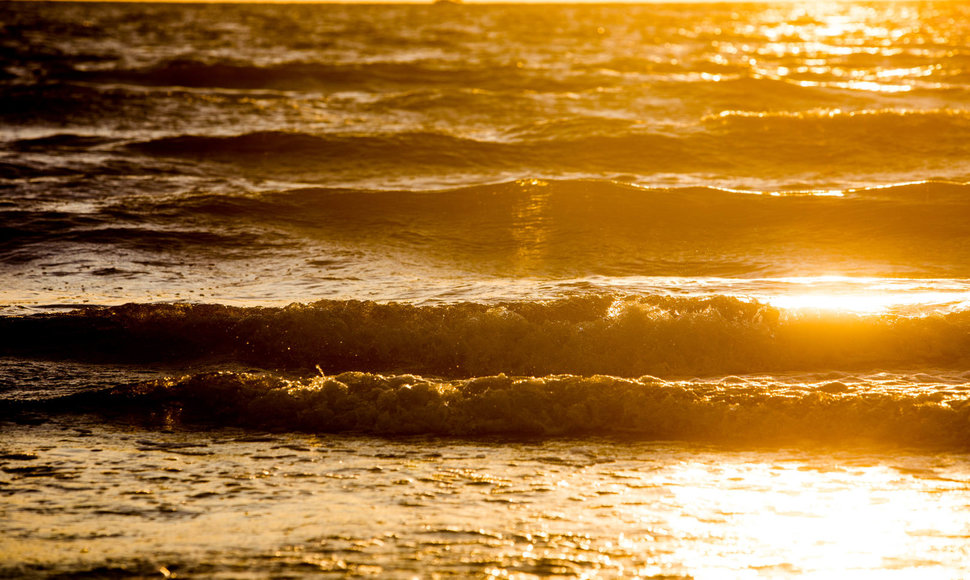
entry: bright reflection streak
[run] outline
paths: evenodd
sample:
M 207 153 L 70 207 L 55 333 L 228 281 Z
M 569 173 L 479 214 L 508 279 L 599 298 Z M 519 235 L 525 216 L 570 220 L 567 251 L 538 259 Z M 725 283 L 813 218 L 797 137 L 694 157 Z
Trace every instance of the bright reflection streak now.
M 774 306 L 788 310 L 813 310 L 862 314 L 874 314 L 930 306 L 946 306 L 955 307 L 970 302 L 970 295 L 965 293 L 959 296 L 944 292 L 921 292 L 908 294 L 882 293 L 875 291 L 861 291 L 856 293 L 850 292 L 816 292 L 762 297 L 764 301 Z
M 942 312 L 970 309 L 970 280 L 956 279 L 922 279 L 833 276 L 820 276 L 748 279 L 726 278 L 637 277 L 615 278 L 591 278 L 586 280 L 597 286 L 635 293 L 639 292 L 648 293 L 656 292 L 690 296 L 724 295 L 766 303 L 778 308 L 799 312 L 812 311 L 831 313 L 868 314 L 894 313 L 912 315 L 926 315 Z
M 858 278 L 835 276 L 810 277 L 781 279 L 790 285 L 788 291 L 756 296 L 759 300 L 783 309 L 801 311 L 811 310 L 860 314 L 875 314 L 893 312 L 921 314 L 942 309 L 958 309 L 970 306 L 970 288 L 955 286 L 950 282 L 935 284 L 931 281 Z

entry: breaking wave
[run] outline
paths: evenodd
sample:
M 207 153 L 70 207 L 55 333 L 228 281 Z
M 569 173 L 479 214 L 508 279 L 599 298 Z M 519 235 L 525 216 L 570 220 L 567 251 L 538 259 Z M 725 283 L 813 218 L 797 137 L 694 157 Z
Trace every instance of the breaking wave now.
M 129 363 L 212 364 L 235 363 L 269 369 L 413 373 L 444 377 L 468 377 L 498 374 L 541 376 L 549 374 L 691 376 L 834 369 L 965 368 L 970 362 L 970 310 L 922 316 L 794 313 L 731 297 L 620 296 L 612 294 L 587 294 L 545 302 L 470 303 L 432 306 L 361 301 L 325 301 L 282 308 L 248 308 L 213 305 L 132 304 L 116 307 L 87 308 L 67 313 L 0 318 L 0 356 Z
M 967 384 L 938 385 L 928 388 L 884 389 L 867 380 L 780 384 L 765 380 L 730 377 L 710 382 L 669 382 L 648 376 L 632 379 L 603 376 L 582 377 L 569 375 L 512 378 L 504 374 L 448 381 L 412 375 L 383 375 L 355 372 L 293 381 L 266 374 L 217 372 L 147 382 L 33 402 L 3 402 L 0 411 L 90 412 L 151 421 L 323 433 L 348 432 L 389 435 L 502 436 L 619 436 L 639 439 L 763 443 L 819 442 L 829 444 L 884 443 L 939 447 L 970 446 L 970 402 L 966 398 Z

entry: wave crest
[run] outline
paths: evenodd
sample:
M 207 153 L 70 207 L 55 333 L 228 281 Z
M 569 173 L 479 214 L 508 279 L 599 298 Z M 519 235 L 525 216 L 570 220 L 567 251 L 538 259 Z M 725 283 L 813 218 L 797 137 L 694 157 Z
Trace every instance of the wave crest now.
M 127 415 L 199 424 L 324 433 L 347 432 L 393 435 L 483 436 L 488 435 L 568 436 L 609 435 L 651 440 L 685 440 L 727 442 L 872 442 L 917 445 L 966 447 L 970 442 L 970 406 L 962 386 L 932 391 L 881 391 L 829 382 L 789 385 L 755 385 L 733 376 L 717 382 L 669 383 L 653 377 L 626 379 L 604 376 L 581 377 L 569 375 L 513 378 L 502 374 L 449 382 L 412 375 L 382 375 L 352 372 L 297 381 L 261 374 L 219 372 L 155 381 L 66 397 L 42 403 L 45 409 Z
M 0 354 L 109 362 L 235 362 L 270 369 L 322 369 L 329 373 L 352 371 L 412 373 L 448 377 L 465 377 L 504 373 L 515 375 L 585 374 L 681 376 L 804 370 L 931 367 L 962 368 L 970 362 L 970 311 L 959 311 L 929 316 L 786 314 L 770 306 L 726 296 L 702 298 L 589 294 L 547 302 L 467 303 L 433 306 L 357 301 L 326 301 L 283 308 L 244 308 L 213 305 L 130 305 L 79 310 L 71 313 L 0 318 Z

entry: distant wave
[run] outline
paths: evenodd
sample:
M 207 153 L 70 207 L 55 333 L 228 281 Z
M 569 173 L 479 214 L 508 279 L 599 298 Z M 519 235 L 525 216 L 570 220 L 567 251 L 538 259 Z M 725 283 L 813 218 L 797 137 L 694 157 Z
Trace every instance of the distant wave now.
M 64 80 L 106 83 L 125 83 L 150 86 L 205 87 L 212 88 L 308 91 L 373 90 L 407 87 L 445 86 L 486 88 L 492 90 L 530 90 L 560 92 L 591 89 L 601 85 L 606 79 L 597 75 L 575 74 L 565 79 L 514 66 L 515 62 L 487 64 L 476 64 L 441 61 L 419 62 L 353 62 L 344 64 L 316 62 L 287 62 L 262 66 L 245 62 L 205 62 L 183 59 L 165 61 L 153 66 L 137 69 L 73 70 L 60 73 L 58 77 Z
M 88 308 L 69 313 L 0 318 L 0 355 L 103 362 L 196 364 L 203 363 L 236 363 L 271 369 L 386 372 L 408 372 L 447 377 L 466 377 L 505 373 L 514 375 L 583 374 L 680 376 L 836 369 L 965 368 L 970 362 L 970 310 L 928 316 L 787 314 L 769 306 L 722 296 L 703 298 L 587 294 L 548 302 L 472 303 L 432 306 L 356 301 L 326 301 L 283 308 L 245 308 L 210 305 L 132 304 L 118 307 Z
M 922 52 L 898 51 L 876 39 L 858 38 L 851 47 L 835 47 L 812 36 L 813 24 L 793 17 L 790 37 L 780 46 L 772 28 L 742 27 L 728 8 L 706 8 L 702 19 L 690 9 L 622 6 L 536 8 L 503 6 L 445 13 L 424 5 L 375 10 L 367 6 L 344 6 L 322 12 L 234 7 L 85 6 L 42 11 L 25 5 L 10 16 L 0 48 L 0 121 L 14 129 L 91 131 L 127 137 L 132 145 L 114 153 L 177 157 L 194 169 L 197 160 L 220 161 L 249 177 L 333 184 L 334 173 L 370 180 L 376 174 L 415 182 L 450 171 L 449 184 L 473 170 L 495 179 L 527 175 L 608 177 L 627 174 L 646 182 L 661 175 L 664 183 L 797 183 L 822 187 L 919 179 L 970 180 L 970 128 L 964 56 L 944 34 L 913 28 Z M 963 6 L 931 6 L 916 9 L 906 19 L 930 18 L 944 29 L 965 19 Z M 5 174 L 30 179 L 14 154 Z M 14 143 L 14 152 L 45 153 L 42 142 L 24 150 Z M 879 9 L 866 16 L 874 22 L 893 12 Z M 207 168 L 224 177 L 224 167 Z M 52 146 L 48 151 L 80 151 Z M 144 29 L 131 22 L 153 23 Z
M 129 145 L 130 149 L 148 154 L 178 157 L 191 157 L 224 161 L 238 161 L 244 163 L 261 162 L 285 168 L 301 164 L 322 165 L 351 161 L 357 163 L 365 162 L 402 164 L 413 163 L 460 168 L 465 168 L 483 163 L 505 165 L 515 164 L 514 151 L 499 143 L 484 142 L 441 134 L 421 132 L 384 135 L 315 135 L 274 131 L 223 137 L 189 135 L 163 138 Z
M 381 375 L 353 372 L 304 380 L 289 380 L 265 374 L 215 372 L 117 387 L 41 401 L 0 401 L 0 416 L 28 411 L 101 413 L 109 416 L 194 424 L 325 433 L 348 432 L 389 435 L 506 436 L 619 436 L 639 439 L 760 443 L 893 444 L 966 448 L 970 443 L 970 403 L 966 396 L 967 384 L 937 386 L 931 390 L 881 390 L 865 384 L 849 385 L 836 380 L 792 385 L 772 384 L 735 377 L 711 382 L 670 383 L 649 376 L 631 379 L 602 376 L 583 377 L 567 375 L 513 378 L 504 374 L 448 381 L 412 375 Z
M 460 170 L 526 170 L 534 172 L 609 173 L 644 175 L 672 172 L 786 178 L 812 169 L 834 176 L 885 172 L 888 164 L 896 174 L 930 173 L 970 175 L 970 165 L 958 160 L 970 158 L 970 116 L 962 113 L 901 114 L 886 112 L 860 115 L 819 116 L 805 115 L 750 117 L 729 114 L 709 121 L 705 130 L 689 131 L 678 135 L 647 131 L 628 122 L 583 117 L 565 123 L 518 126 L 497 140 L 482 140 L 436 132 L 417 131 L 383 134 L 338 134 L 320 135 L 275 131 L 255 132 L 229 136 L 180 135 L 130 144 L 130 149 L 144 154 L 238 163 L 246 168 L 271 173 L 327 171 L 362 164 L 420 171 L 424 168 Z
M 30 139 L 24 139 L 15 141 L 11 144 L 14 149 L 33 152 L 70 151 L 84 150 L 110 143 L 115 140 L 99 136 L 80 135 L 69 133 L 59 133 L 48 136 Z
M 0 262 L 25 262 L 53 251 L 79 244 L 136 249 L 155 252 L 165 252 L 195 250 L 202 248 L 215 249 L 229 253 L 240 252 L 250 256 L 261 250 L 278 246 L 280 242 L 278 237 L 238 231 L 231 233 L 208 231 L 204 229 L 188 227 L 176 228 L 157 228 L 149 225 L 117 226 L 110 225 L 110 220 L 96 220 L 61 211 L 4 211 L 0 207 L 0 217 L 5 221 L 0 227 Z M 34 254 L 27 250 L 37 248 Z
M 865 182 L 873 177 L 915 176 L 970 180 L 970 112 L 959 110 L 900 111 L 896 110 L 842 111 L 836 109 L 785 113 L 753 113 L 728 110 L 676 131 L 642 125 L 628 119 L 617 119 L 588 114 L 517 122 L 489 132 L 488 140 L 457 126 L 455 133 L 442 129 L 446 124 L 431 123 L 434 128 L 383 132 L 372 129 L 325 133 L 277 130 L 255 130 L 233 134 L 186 133 L 124 142 L 81 134 L 10 141 L 13 151 L 82 153 L 91 148 L 138 160 L 138 155 L 231 165 L 244 174 L 299 180 L 318 180 L 342 171 L 354 174 L 388 172 L 407 175 L 453 172 L 588 175 L 598 177 L 628 174 L 642 179 L 657 174 L 699 175 L 734 182 L 739 178 L 752 177 L 784 183 L 799 177 L 809 183 Z M 51 111 L 60 107 L 74 124 L 83 117 L 99 123 L 119 107 L 113 101 L 76 106 L 46 103 L 47 95 L 38 93 L 36 100 L 25 97 L 11 108 L 24 118 L 10 118 L 14 124 L 28 121 L 57 122 Z M 465 95 L 467 102 L 432 91 L 391 98 L 379 108 L 386 115 L 389 107 L 463 109 L 487 113 L 480 107 L 497 104 L 491 98 L 485 103 Z M 130 115 L 137 115 L 142 96 L 124 102 Z M 442 113 L 438 110 L 423 113 L 435 117 Z M 500 109 L 492 112 L 502 117 L 507 114 Z M 20 162 L 12 156 L 7 163 Z
M 143 112 L 148 105 L 146 96 L 127 91 L 84 86 L 68 82 L 48 82 L 50 83 L 4 86 L 0 92 L 0 119 L 12 125 L 33 125 L 68 126 L 86 122 L 98 127 L 115 119 L 120 119 Z
M 602 170 L 647 172 L 685 170 L 692 165 L 718 165 L 718 161 L 701 162 L 679 138 L 656 134 L 574 136 L 563 140 L 531 141 L 486 141 L 434 132 L 410 132 L 378 135 L 342 134 L 318 135 L 273 131 L 227 136 L 205 136 L 187 135 L 161 138 L 128 145 L 131 150 L 152 155 L 200 159 L 241 164 L 253 169 L 278 173 L 289 171 L 324 171 L 349 165 L 366 165 L 455 170 L 479 169 L 488 171 L 536 168 L 594 172 Z
M 970 134 L 970 111 L 963 109 L 927 109 L 921 110 L 885 109 L 844 110 L 833 108 L 798 112 L 776 112 L 724 111 L 717 115 L 707 117 L 705 121 L 712 129 L 740 137 L 749 137 L 743 142 L 755 147 L 762 145 L 754 137 L 758 135 L 778 135 L 784 140 L 791 137 L 794 142 L 785 146 L 804 147 L 830 145 L 826 153 L 831 155 L 841 149 L 853 146 L 864 151 L 892 152 L 894 147 L 922 155 L 944 150 L 953 151 L 963 149 L 962 135 Z

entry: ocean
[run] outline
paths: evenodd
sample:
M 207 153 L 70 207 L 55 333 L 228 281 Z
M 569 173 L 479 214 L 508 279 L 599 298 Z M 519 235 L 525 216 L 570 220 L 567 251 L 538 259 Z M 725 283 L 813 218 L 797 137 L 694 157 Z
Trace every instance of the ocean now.
M 962 2 L 837 2 L 740 4 L 213 4 L 0 2 L 0 578 L 236 578 L 373 577 L 400 578 L 962 578 L 970 572 L 970 4 Z

